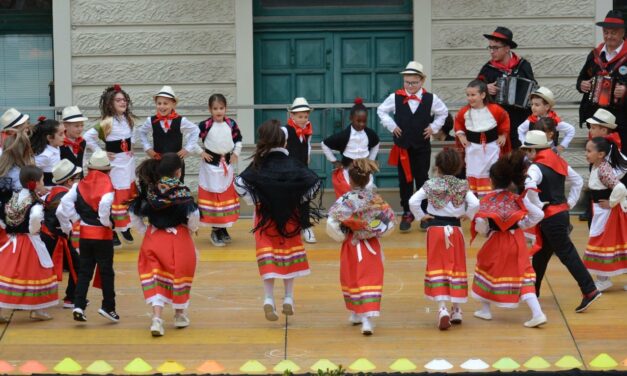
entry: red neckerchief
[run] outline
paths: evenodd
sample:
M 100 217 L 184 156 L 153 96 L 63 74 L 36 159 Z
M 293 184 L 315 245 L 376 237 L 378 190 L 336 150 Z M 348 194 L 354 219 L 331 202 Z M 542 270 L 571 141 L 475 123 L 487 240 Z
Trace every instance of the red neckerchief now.
M 64 146 L 70 147 L 72 151 L 75 155 L 77 155 L 83 150 L 82 145 L 81 145 L 84 140 L 82 137 L 78 137 L 73 141 L 66 136 L 65 135 L 64 142 Z
M 552 149 L 548 148 L 546 149 L 538 150 L 534 163 L 543 165 L 553 170 L 557 173 L 564 176 L 568 176 L 568 166 L 567 162 L 557 155 Z
M 419 102 L 417 103 L 421 103 L 421 99 L 415 94 L 408 95 L 406 90 L 404 89 L 400 89 L 395 92 L 395 94 L 396 94 L 404 97 L 403 104 L 407 104 L 410 100 L 415 100 Z M 426 93 L 426 91 L 423 87 L 421 90 L 422 94 Z
M 600 75 L 606 75 L 609 73 L 607 69 L 608 66 L 614 64 L 614 63 L 627 58 L 627 46 L 623 45 L 620 53 L 619 53 L 613 58 L 609 61 L 603 62 L 600 56 L 605 43 L 600 43 L 593 51 L 593 55 L 594 61 L 601 69 Z M 619 66 L 623 64 L 616 64 L 615 68 Z
M 551 118 L 555 122 L 555 126 L 561 122 L 561 118 L 557 115 L 555 111 L 551 110 L 550 110 L 547 115 L 543 116 L 539 116 L 533 115 L 533 114 L 528 117 L 528 121 L 531 123 L 536 123 L 540 118 L 545 117 Z
M 312 126 L 310 122 L 308 122 L 304 128 L 302 128 L 295 123 L 290 117 L 288 120 L 288 125 L 294 129 L 298 138 L 307 138 L 307 137 L 312 135 L 313 131 L 312 130 Z
M 492 219 L 501 231 L 506 231 L 514 225 L 528 213 L 522 201 L 522 197 L 508 191 L 504 190 L 491 193 L 483 197 L 480 201 L 480 208 L 474 218 L 481 218 Z M 475 226 L 471 225 L 471 242 L 476 236 Z
M 156 114 L 156 118 L 154 122 L 152 123 L 156 123 L 162 121 L 164 122 L 164 127 L 167 133 L 170 127 L 170 120 L 173 120 L 179 117 L 179 116 L 174 109 L 169 115 L 164 116 L 158 113 Z
M 518 55 L 512 52 L 509 61 L 506 65 L 500 62 L 493 60 L 490 61 L 490 64 L 494 67 L 509 74 L 510 74 L 515 67 L 519 64 L 521 60 Z

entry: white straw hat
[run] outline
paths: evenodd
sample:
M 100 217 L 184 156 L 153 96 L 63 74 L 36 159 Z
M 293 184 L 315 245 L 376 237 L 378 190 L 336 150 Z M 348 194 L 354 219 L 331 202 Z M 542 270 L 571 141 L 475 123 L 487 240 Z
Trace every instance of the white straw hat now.
M 538 130 L 532 130 L 528 131 L 525 137 L 525 140 L 520 148 L 535 149 L 544 149 L 552 147 L 552 142 L 548 142 L 545 132 Z
M 309 112 L 313 111 L 306 99 L 303 97 L 298 97 L 296 98 L 295 98 L 292 104 L 289 109 L 289 112 L 300 112 L 309 111 Z
M 8 108 L 10 109 L 6 110 L 0 119 L 0 125 L 3 130 L 16 127 L 24 123 L 29 119 L 28 115 L 20 113 L 17 109 L 13 108 Z
M 84 116 L 78 107 L 79 106 L 68 106 L 63 109 L 62 114 L 62 121 L 65 122 L 79 122 L 86 121 L 89 119 L 88 118 Z
M 110 162 L 106 152 L 101 150 L 97 150 L 99 151 L 94 152 L 89 160 L 88 165 L 88 169 L 101 170 L 110 170 L 111 168 Z
M 555 103 L 555 98 L 553 92 L 549 89 L 545 87 L 540 87 L 530 94 L 530 97 L 537 97 L 541 98 L 545 101 L 547 102 L 550 107 L 554 107 Z
M 424 78 L 426 76 L 423 72 L 424 70 L 423 65 L 419 63 L 414 61 L 410 61 L 404 70 L 399 73 L 402 74 L 413 74 L 418 75 Z
M 154 96 L 155 100 L 158 97 L 163 97 L 171 99 L 177 102 L 177 98 L 172 88 L 172 87 L 165 85 Z
M 616 121 L 616 117 L 610 112 L 604 109 L 598 109 L 591 118 L 589 118 L 585 121 L 590 124 L 595 124 L 611 129 L 616 129 L 617 127 Z
M 59 184 L 64 182 L 73 176 L 81 173 L 82 169 L 73 164 L 72 162 L 67 159 L 61 159 L 58 163 L 54 165 L 52 172 L 53 176 L 52 183 Z

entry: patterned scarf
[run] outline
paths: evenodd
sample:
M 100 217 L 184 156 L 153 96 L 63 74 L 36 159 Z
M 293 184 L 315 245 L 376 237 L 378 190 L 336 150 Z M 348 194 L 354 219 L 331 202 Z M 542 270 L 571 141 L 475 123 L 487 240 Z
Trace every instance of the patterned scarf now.
M 153 208 L 163 208 L 175 204 L 188 201 L 193 199 L 190 189 L 184 185 L 178 178 L 170 177 L 162 177 L 156 185 L 155 189 L 152 189 L 147 192 L 147 197 L 148 201 Z
M 467 192 L 469 188 L 466 180 L 459 179 L 450 175 L 446 175 L 441 177 L 436 177 L 429 180 L 423 185 L 423 188 L 427 194 L 428 201 L 435 209 L 441 209 L 446 206 L 448 202 L 452 202 L 455 207 L 459 207 L 464 204 Z
M 10 200 L 5 206 L 5 214 L 6 216 L 5 221 L 8 226 L 15 227 L 19 225 L 24 222 L 28 209 L 34 202 L 32 195 L 29 194 L 25 199 L 19 202 L 19 193 L 14 193 Z
M 169 121 L 173 120 L 179 117 L 178 113 L 174 110 L 168 115 L 164 116 L 158 113 L 156 114 L 156 118 L 154 122 L 155 124 L 161 121 L 163 121 L 166 132 L 168 131 L 170 127 L 170 123 Z
M 81 145 L 84 140 L 82 137 L 78 137 L 73 141 L 66 136 L 65 135 L 64 142 L 64 146 L 68 146 L 76 156 L 77 155 L 83 150 Z

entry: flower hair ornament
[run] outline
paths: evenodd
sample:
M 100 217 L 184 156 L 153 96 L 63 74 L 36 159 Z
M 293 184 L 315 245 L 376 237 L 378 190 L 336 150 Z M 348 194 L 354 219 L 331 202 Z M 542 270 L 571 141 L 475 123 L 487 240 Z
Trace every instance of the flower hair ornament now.
M 356 105 L 363 104 L 363 99 L 360 97 L 356 97 L 354 101 L 355 106 Z
M 37 118 L 38 122 L 45 122 L 43 121 L 47 120 L 46 116 L 42 115 Z
M 37 183 L 36 181 L 28 181 L 26 185 L 26 188 L 30 191 L 35 191 Z
M 114 84 L 113 87 L 114 92 L 119 93 L 117 92 L 121 92 L 122 89 L 120 85 L 118 84 Z

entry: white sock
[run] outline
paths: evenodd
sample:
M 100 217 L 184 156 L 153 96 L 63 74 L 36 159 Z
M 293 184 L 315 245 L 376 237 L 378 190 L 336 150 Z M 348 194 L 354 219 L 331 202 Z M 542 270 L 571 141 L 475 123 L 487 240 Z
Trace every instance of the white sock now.
M 293 277 L 289 279 L 283 279 L 285 291 L 285 297 L 293 297 L 294 281 Z
M 274 285 L 274 279 L 266 279 L 262 282 L 264 282 L 264 287 L 265 299 L 273 301 L 274 299 L 273 295 Z
M 440 310 L 446 310 L 446 301 L 439 301 L 438 304 Z
M 480 311 L 487 314 L 491 314 L 491 312 L 490 303 L 486 302 L 482 302 L 482 307 Z
M 602 282 L 605 281 L 609 280 L 609 278 L 610 277 L 606 276 L 597 275 L 597 280 Z
M 368 317 L 364 315 L 360 315 L 361 317 L 362 325 L 368 325 L 370 322 L 369 317 Z
M 542 315 L 543 313 L 537 297 L 535 294 L 527 294 L 529 295 L 525 300 L 525 301 L 531 310 L 532 312 L 532 317 L 537 317 Z
M 453 306 L 453 310 L 457 312 L 461 312 L 460 304 L 458 303 L 453 303 L 452 306 Z

